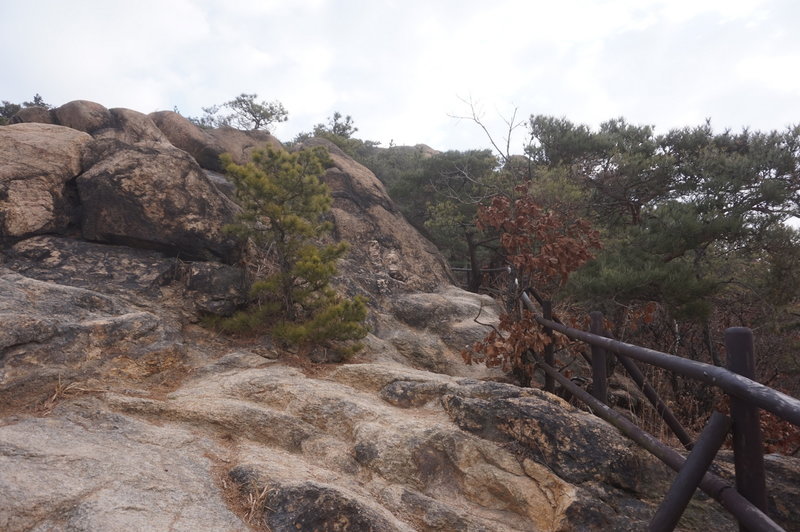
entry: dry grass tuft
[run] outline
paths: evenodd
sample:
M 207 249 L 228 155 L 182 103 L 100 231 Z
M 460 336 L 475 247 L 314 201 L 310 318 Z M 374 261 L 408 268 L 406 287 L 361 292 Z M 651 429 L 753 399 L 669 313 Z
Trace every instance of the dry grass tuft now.
M 266 503 L 268 496 L 269 490 L 268 486 L 264 486 L 260 492 L 254 491 L 249 492 L 247 498 L 247 504 L 249 508 L 245 515 L 245 521 L 249 524 L 253 524 L 254 521 L 261 522 L 264 526 L 268 528 L 262 521 L 264 510 L 265 508 L 269 509 Z
M 60 374 L 53 392 L 36 410 L 39 415 L 44 416 L 49 415 L 58 403 L 67 398 L 85 394 L 102 393 L 108 390 L 104 388 L 90 386 L 88 383 L 72 382 L 65 384 Z

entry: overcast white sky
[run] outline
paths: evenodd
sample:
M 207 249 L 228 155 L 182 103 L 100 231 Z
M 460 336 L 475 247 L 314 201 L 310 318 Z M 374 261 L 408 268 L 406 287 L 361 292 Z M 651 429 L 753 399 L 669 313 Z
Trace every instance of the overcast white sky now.
M 79 99 L 146 112 L 176 107 L 185 115 L 201 115 L 201 107 L 225 101 L 243 92 L 258 93 L 261 99 L 281 101 L 289 112 L 289 121 L 274 130 L 280 140 L 288 140 L 338 111 L 353 116 L 361 138 L 401 144 L 426 143 L 437 149 L 488 148 L 486 136 L 473 124 L 450 117 L 469 113 L 464 98 L 476 101 L 497 138 L 504 136 L 501 116 L 549 114 L 592 125 L 620 115 L 634 123 L 655 125 L 657 132 L 700 123 L 708 116 L 716 128 L 781 129 L 800 120 L 800 3 L 795 0 L 425 0 L 0 0 L 0 99 L 19 103 L 39 93 L 53 105 Z

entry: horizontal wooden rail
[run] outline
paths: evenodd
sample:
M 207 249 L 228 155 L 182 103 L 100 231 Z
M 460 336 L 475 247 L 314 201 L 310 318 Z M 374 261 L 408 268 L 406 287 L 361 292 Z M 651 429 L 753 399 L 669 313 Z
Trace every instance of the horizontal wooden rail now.
M 524 292 L 520 298 L 533 314 L 534 319 L 543 326 L 558 332 L 572 339 L 581 341 L 673 372 L 688 377 L 716 386 L 733 396 L 749 402 L 755 406 L 771 412 L 800 427 L 800 400 L 787 395 L 723 368 L 614 340 L 569 327 L 551 320 L 546 320 L 537 313 L 532 301 Z
M 638 427 L 631 421 L 578 386 L 546 363 L 539 361 L 539 366 L 567 390 L 590 407 L 594 414 L 616 427 L 625 435 L 675 471 L 680 471 L 684 465 L 686 460 L 682 455 Z M 745 526 L 748 530 L 780 532 L 785 530 L 738 492 L 735 488 L 719 477 L 708 472 L 703 475 L 699 485 L 702 490 L 716 500 Z
M 507 272 L 509 271 L 508 267 L 501 267 L 499 268 L 483 268 L 479 270 L 482 273 Z M 450 270 L 456 272 L 473 272 L 472 268 L 464 267 L 451 267 Z
M 655 409 L 686 449 L 691 450 L 693 443 L 693 439 L 681 424 L 672 411 L 663 401 L 658 395 L 655 389 L 646 380 L 644 375 L 636 363 L 632 360 L 622 355 L 616 354 L 619 361 Z

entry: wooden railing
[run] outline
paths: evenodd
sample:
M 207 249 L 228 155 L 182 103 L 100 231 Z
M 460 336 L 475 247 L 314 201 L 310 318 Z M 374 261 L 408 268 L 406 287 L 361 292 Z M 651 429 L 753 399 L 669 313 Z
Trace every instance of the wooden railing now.
M 784 530 L 765 513 L 767 505 L 762 438 L 759 422 L 759 409 L 764 409 L 800 427 L 800 400 L 754 381 L 754 353 L 752 332 L 745 328 L 730 328 L 725 333 L 728 369 L 687 359 L 614 340 L 604 335 L 602 314 L 591 313 L 591 332 L 578 330 L 553 320 L 549 303 L 541 300 L 541 314 L 525 292 L 520 298 L 538 323 L 551 335 L 555 332 L 590 345 L 593 379 L 592 394 L 588 393 L 554 368 L 552 341 L 537 364 L 546 374 L 545 389 L 553 393 L 556 381 L 567 391 L 588 405 L 594 413 L 616 427 L 624 434 L 678 473 L 650 524 L 650 531 L 666 531 L 674 529 L 695 491 L 698 487 L 725 507 L 739 522 L 741 531 L 779 531 Z M 645 379 L 635 360 L 718 387 L 730 396 L 730 417 L 715 411 L 695 442 Z M 614 354 L 689 453 L 686 457 L 638 427 L 607 404 L 606 355 Z M 729 431 L 732 431 L 736 487 L 708 471 L 717 452 L 723 444 Z

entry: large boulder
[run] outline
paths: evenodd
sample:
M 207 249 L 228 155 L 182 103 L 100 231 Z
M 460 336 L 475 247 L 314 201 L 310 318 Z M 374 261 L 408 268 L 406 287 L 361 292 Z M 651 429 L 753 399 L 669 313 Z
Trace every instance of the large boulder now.
M 56 124 L 57 122 L 53 110 L 51 109 L 39 106 L 32 106 L 20 109 L 11 119 L 11 123 L 23 123 L 30 122 L 50 124 Z
M 209 135 L 208 131 L 197 126 L 178 113 L 171 111 L 160 111 L 148 114 L 151 119 L 173 145 L 183 150 L 193 157 L 201 167 L 218 172 L 223 170 L 219 158 L 224 151 L 220 145 Z
M 48 123 L 60 125 L 90 134 L 94 139 L 113 138 L 129 144 L 137 144 L 142 143 L 153 146 L 170 143 L 164 135 L 147 115 L 133 110 L 121 108 L 108 109 L 97 103 L 84 100 L 76 100 L 53 109 L 48 109 L 41 107 L 31 107 L 20 110 L 13 118 L 14 122 Z
M 213 259 L 231 262 L 236 244 L 222 231 L 225 225 L 232 222 L 238 208 L 210 182 L 204 172 L 188 154 L 174 147 L 151 148 L 126 144 L 109 139 L 93 144 L 95 164 L 77 178 L 77 187 L 83 207 L 82 227 L 83 237 L 89 240 L 154 249 L 187 259 Z
M 113 126 L 113 117 L 107 108 L 97 103 L 85 100 L 76 100 L 67 103 L 53 110 L 53 114 L 56 120 L 56 123 L 73 129 L 91 134 L 103 129 L 109 128 Z
M 110 127 L 94 132 L 93 136 L 98 139 L 107 138 L 114 138 L 128 144 L 144 144 L 152 147 L 169 145 L 169 141 L 147 115 L 133 110 L 122 108 L 111 108 L 109 112 L 111 119 Z
M 261 131 L 242 131 L 231 128 L 209 129 L 200 128 L 178 113 L 170 111 L 158 111 L 148 115 L 172 144 L 190 154 L 202 168 L 221 173 L 223 169 L 220 160 L 220 155 L 224 153 L 230 154 L 234 161 L 241 165 L 249 162 L 253 149 L 266 147 L 281 148 L 280 142 L 268 133 Z
M 77 196 L 70 182 L 84 170 L 84 156 L 92 139 L 89 135 L 69 128 L 56 125 L 33 123 L 21 123 L 0 127 L 0 237 L 22 237 L 34 234 L 58 232 L 66 232 L 69 226 L 76 222 L 77 208 Z
M 219 145 L 223 153 L 227 153 L 232 157 L 233 161 L 239 164 L 245 164 L 250 161 L 254 150 L 266 148 L 281 149 L 283 148 L 282 144 L 274 137 L 266 131 L 257 130 L 245 131 L 227 127 L 212 129 L 208 131 L 209 136 Z
M 238 208 L 210 179 L 191 156 L 173 146 L 148 115 L 122 108 L 108 109 L 97 103 L 79 100 L 57 107 L 48 116 L 63 127 L 39 124 L 18 124 L 4 128 L 1 134 L 9 140 L 0 144 L 0 160 L 9 162 L 0 172 L 0 186 L 5 185 L 7 200 L 0 207 L 7 236 L 20 237 L 47 232 L 64 232 L 69 225 L 79 225 L 84 239 L 154 249 L 189 259 L 215 259 L 229 262 L 234 259 L 234 242 L 224 234 L 222 228 L 234 219 Z

